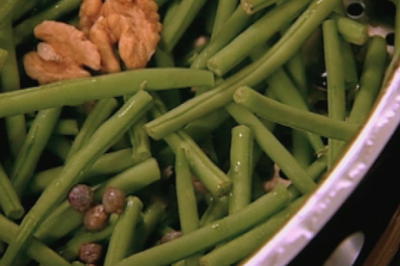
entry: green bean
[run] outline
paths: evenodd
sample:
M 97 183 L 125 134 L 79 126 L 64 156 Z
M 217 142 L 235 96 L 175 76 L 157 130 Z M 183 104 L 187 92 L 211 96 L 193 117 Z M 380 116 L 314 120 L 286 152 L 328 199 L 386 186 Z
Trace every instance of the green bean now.
M 348 121 L 357 124 L 362 124 L 372 108 L 376 99 L 382 83 L 382 79 L 385 68 L 387 55 L 386 48 L 386 43 L 384 39 L 380 37 L 372 37 L 369 42 L 367 52 L 364 63 L 364 65 L 360 82 L 360 87 L 357 92 L 353 106 L 350 113 Z
M 306 170 L 307 174 L 311 177 L 312 180 L 317 180 L 326 169 L 327 167 L 327 160 L 325 155 L 323 155 L 308 166 Z M 301 194 L 296 188 L 295 186 L 291 185 L 288 188 L 288 189 L 290 196 L 291 201 L 300 196 Z
M 274 4 L 279 1 L 277 0 L 241 0 L 241 6 L 248 14 L 252 14 L 257 12 L 264 8 L 265 8 Z
M 8 51 L 4 49 L 1 49 L 0 47 L 0 71 L 1 71 L 6 62 L 8 54 Z
M 46 20 L 57 20 L 63 16 L 74 10 L 78 9 L 81 3 L 81 0 L 61 0 L 54 3 L 48 8 L 39 13 L 34 15 L 23 21 L 14 28 L 14 33 L 15 43 L 17 46 L 20 45 L 31 37 L 32 37 L 33 33 L 34 27 L 40 23 Z
M 213 195 L 218 197 L 226 194 L 230 191 L 231 187 L 231 182 L 228 178 L 204 153 L 191 138 L 182 132 L 179 132 L 179 135 L 175 133 L 165 137 L 165 140 L 172 150 L 176 153 L 179 147 L 183 148 L 188 159 L 191 168 L 194 173 L 200 180 L 204 185 Z
M 233 185 L 232 191 L 229 195 L 229 213 L 230 215 L 239 211 L 246 207 L 251 201 L 252 168 L 253 162 L 253 135 L 251 129 L 246 126 L 240 125 L 232 128 L 232 135 L 230 155 L 230 168 L 228 174 L 232 181 Z
M 142 203 L 139 198 L 130 196 L 125 200 L 127 201 L 125 209 L 122 215 L 118 219 L 115 226 L 111 236 L 106 255 L 104 263 L 104 266 L 110 266 L 114 265 L 120 261 L 124 258 L 132 254 L 132 244 L 135 240 L 134 235 L 135 237 L 136 226 L 140 218 L 142 206 Z
M 284 209 L 263 223 L 234 239 L 222 246 L 215 249 L 201 258 L 201 266 L 228 266 L 236 263 L 250 255 L 272 237 L 290 218 L 300 207 L 304 203 L 306 198 L 304 196 L 289 204 L 289 205 Z
M 340 41 L 337 30 L 336 24 L 334 20 L 328 20 L 323 23 L 323 33 L 325 61 L 326 70 L 328 74 L 327 80 L 328 94 L 328 116 L 333 119 L 341 121 L 345 119 L 346 113 L 346 106 L 344 74 L 343 69 L 340 45 Z M 329 148 L 328 153 L 328 167 L 331 167 L 341 151 L 341 142 L 331 138 L 328 141 Z
M 11 23 L 1 21 L 2 17 L 0 13 L 0 48 L 5 49 L 8 53 L 4 66 L 0 73 L 0 87 L 5 94 L 12 91 L 18 91 L 20 88 L 19 74 L 14 43 L 13 39 Z M 17 116 L 9 117 L 5 119 L 5 123 L 8 141 L 12 156 L 16 157 L 23 144 L 26 134 L 25 116 L 19 115 Z M 12 3 L 5 2 L 5 6 L 3 10 L 7 10 L 12 7 Z M 14 4 L 19 1 L 13 1 Z M 20 105 L 15 107 L 20 108 Z
M 89 168 L 83 172 L 81 177 L 83 182 L 93 182 L 92 179 L 100 175 L 106 175 L 115 174 L 126 169 L 134 164 L 131 158 L 132 150 L 130 149 L 123 149 L 118 151 L 107 153 L 103 155 Z M 42 192 L 53 179 L 59 175 L 63 171 L 63 166 L 52 168 L 51 169 L 40 172 L 33 177 L 33 181 L 30 185 L 30 193 L 35 194 Z
M 167 24 L 171 22 L 171 20 L 173 20 L 175 16 L 176 12 L 178 12 L 179 8 L 180 2 L 179 0 L 172 0 L 172 1 L 169 5 L 165 15 L 164 17 L 163 24 Z
M 56 134 L 60 135 L 73 136 L 78 134 L 78 122 L 74 119 L 60 119 L 58 121 L 54 127 L 53 133 Z M 32 126 L 32 121 L 28 121 L 27 125 L 30 127 Z
M 189 136 L 184 131 L 181 131 L 167 135 L 164 139 L 175 154 L 179 148 L 183 148 L 187 157 L 191 169 L 209 191 L 213 195 L 218 197 L 226 194 L 230 191 L 232 184 L 228 177 L 212 162 Z M 165 107 L 160 99 L 156 96 L 154 96 L 155 102 L 155 108 L 152 109 L 155 116 L 161 115 L 165 111 Z
M 191 168 L 194 173 L 204 185 L 208 189 L 212 195 L 219 197 L 224 195 L 230 192 L 232 185 L 232 183 L 228 177 L 207 157 L 197 145 L 188 135 L 181 131 L 178 134 L 183 141 L 180 147 L 184 150 Z
M 160 91 L 158 93 L 165 103 L 169 110 L 177 106 L 181 103 L 179 90 L 172 88 L 172 89 Z M 157 67 L 174 67 L 175 65 L 174 59 L 171 54 L 164 51 L 160 48 L 157 48 L 155 55 L 155 59 Z
M 293 157 L 286 149 L 262 123 L 249 111 L 245 108 L 236 104 L 232 103 L 226 106 L 228 111 L 239 124 L 248 126 L 254 134 L 256 140 L 265 153 L 274 161 L 292 182 L 294 186 L 302 192 L 303 194 L 311 192 L 316 186 L 315 184 L 305 171 L 297 162 Z
M 311 0 L 296 0 L 292 1 L 287 1 L 283 4 L 273 9 L 251 25 L 243 32 L 217 53 L 212 56 L 208 61 L 207 65 L 209 69 L 219 76 L 222 76 L 232 69 L 247 57 L 254 49 L 256 47 L 266 42 L 275 34 L 298 15 L 306 6 Z
M 130 140 L 132 145 L 132 160 L 136 163 L 144 161 L 149 158 L 151 157 L 150 144 L 149 138 L 145 131 L 143 127 L 144 125 L 148 120 L 145 114 L 144 116 L 137 121 L 131 128 L 129 131 Z
M 161 220 L 163 215 L 165 215 L 165 205 L 160 201 L 155 201 L 150 205 L 148 206 L 143 215 L 143 222 L 139 225 L 139 227 L 137 231 L 138 238 L 137 236 L 138 241 L 134 243 L 134 251 L 136 252 L 142 249 L 152 232 L 153 232 L 158 224 Z
M 286 65 L 286 68 L 289 75 L 298 90 L 305 101 L 307 98 L 308 93 L 307 90 L 308 85 L 307 81 L 306 70 L 304 61 L 302 57 L 302 53 L 298 52 L 290 59 Z
M 169 20 L 165 21 L 163 28 L 162 34 L 161 34 L 164 46 L 168 52 L 171 52 L 184 33 L 190 25 L 199 12 L 206 2 L 208 0 L 182 0 L 174 13 L 174 17 Z
M 34 172 L 37 164 L 44 150 L 57 122 L 62 108 L 53 108 L 51 109 L 41 110 L 37 115 L 29 131 L 21 149 L 16 158 L 16 160 L 12 170 L 10 178 L 15 189 L 20 198 L 24 195 L 25 191 Z
M 195 70 L 175 68 L 159 68 L 155 69 L 147 68 L 100 76 L 58 82 L 38 87 L 29 88 L 19 91 L 0 94 L 0 117 L 4 117 L 38 110 L 67 105 L 77 105 L 90 100 L 95 100 L 136 93 L 142 85 L 148 91 L 172 88 L 182 88 L 194 86 L 212 86 L 214 82 L 213 73 L 202 70 Z
M 298 50 L 301 46 L 341 0 L 314 0 L 303 14 L 296 21 L 280 40 L 276 43 L 272 49 L 257 61 L 239 71 L 239 72 L 226 80 L 213 89 L 187 101 L 174 109 L 146 124 L 146 129 L 149 135 L 155 139 L 159 139 L 181 128 L 187 123 L 211 113 L 227 104 L 232 98 L 234 91 L 239 87 L 244 85 L 251 86 L 256 85 L 269 76 L 290 59 Z
M 8 218 L 13 219 L 20 219 L 24 215 L 25 211 L 11 182 L 4 170 L 0 164 L 0 205 L 3 211 Z
M 179 211 L 179 216 L 180 220 L 181 230 L 184 235 L 188 234 L 194 231 L 199 228 L 199 221 L 197 207 L 197 201 L 195 196 L 194 189 L 191 178 L 191 173 L 189 169 L 189 165 L 185 153 L 184 149 L 178 149 L 176 152 L 176 161 L 175 165 L 176 177 L 176 187 L 177 199 Z
M 294 129 L 292 132 L 292 152 L 293 156 L 303 168 L 307 167 L 309 164 L 312 157 L 311 155 L 313 151 L 311 146 L 307 138 L 307 133 L 297 130 Z
M 187 235 L 182 236 L 175 240 L 133 255 L 116 264 L 115 266 L 142 265 L 151 266 L 164 265 L 176 262 L 191 255 L 195 254 L 200 251 L 213 246 L 225 240 L 238 235 L 257 225 L 264 221 L 284 207 L 288 203 L 287 198 L 288 197 L 286 189 L 280 185 L 271 193 L 269 193 L 251 204 L 241 211 L 211 224 Z
M 233 13 L 237 7 L 238 5 L 238 0 L 219 0 L 218 3 L 217 11 L 215 17 L 211 38 L 212 40 L 217 35 L 225 23 Z
M 83 221 L 83 214 L 78 212 L 72 208 L 67 200 L 64 201 L 52 211 L 52 212 L 43 222 L 34 233 L 34 237 L 46 244 L 49 245 L 61 238 L 64 237 L 70 233 L 75 229 L 82 225 Z
M 52 135 L 49 140 L 46 147 L 48 150 L 58 157 L 63 161 L 65 161 L 69 152 L 71 148 L 71 144 L 69 140 L 63 136 L 57 135 Z
M 358 77 L 357 68 L 351 44 L 346 41 L 342 39 L 340 39 L 341 51 L 343 71 L 344 78 L 345 84 L 345 88 L 348 90 L 354 91 L 357 87 L 359 83 Z
M 110 217 L 110 222 L 108 226 L 100 231 L 96 232 L 92 232 L 84 231 L 78 234 L 72 238 L 63 246 L 57 252 L 64 258 L 70 261 L 76 259 L 79 254 L 79 249 L 81 245 L 85 243 L 89 243 L 104 242 L 110 238 L 116 225 L 116 218 Z
M 191 68 L 196 69 L 202 69 L 206 68 L 207 64 L 207 60 L 238 35 L 251 21 L 251 17 L 246 14 L 242 8 L 238 7 L 234 12 L 224 24 L 217 35 L 207 45 L 202 52 L 198 55 L 193 63 L 192 62 Z
M 160 171 L 156 161 L 153 159 L 150 159 L 131 167 L 111 178 L 95 189 L 94 194 L 95 201 L 101 201 L 102 196 L 106 188 L 110 186 L 117 188 L 123 191 L 126 195 L 130 195 L 152 183 L 160 179 Z M 81 213 L 77 212 L 69 205 L 68 201 L 65 201 L 59 205 L 37 230 L 34 235 L 45 243 L 51 243 L 65 236 L 82 223 L 83 216 Z
M 301 130 L 315 133 L 322 136 L 345 141 L 350 140 L 356 134 L 358 127 L 349 123 L 332 119 L 321 115 L 316 114 L 296 108 L 288 106 L 263 96 L 248 87 L 241 87 L 234 93 L 234 101 L 239 104 L 244 106 L 253 112 L 262 117 L 269 120 Z
M 150 95 L 143 91 L 140 91 L 127 102 L 123 105 L 119 111 L 102 125 L 93 135 L 87 144 L 79 151 L 75 155 L 65 166 L 59 176 L 52 181 L 46 188 L 37 201 L 21 222 L 20 231 L 16 238 L 12 241 L 0 262 L 4 266 L 8 266 L 12 265 L 16 257 L 27 245 L 27 240 L 49 214 L 49 213 L 66 195 L 70 189 L 79 179 L 81 172 L 93 164 L 115 141 L 115 140 L 122 136 L 135 121 L 147 111 L 150 106 L 152 99 Z
M 56 125 L 55 124 L 54 132 L 55 134 L 66 135 L 71 135 L 73 136 L 78 134 L 78 124 L 76 120 L 74 119 L 60 119 Z
M 197 202 L 193 185 L 191 175 L 187 158 L 183 149 L 178 149 L 176 153 L 176 161 L 175 165 L 176 177 L 176 188 L 178 208 L 179 218 L 182 234 L 185 235 L 189 234 L 195 231 L 199 228 L 199 219 L 198 215 Z M 185 259 L 187 265 L 193 266 L 194 265 L 198 265 L 199 255 L 194 255 Z
M 305 100 L 300 93 L 300 91 L 296 89 L 290 79 L 287 75 L 283 69 L 277 71 L 268 79 L 268 83 L 270 86 L 270 88 L 281 102 L 289 106 L 297 108 L 304 111 L 308 111 L 309 109 Z M 325 147 L 321 139 L 318 135 L 307 132 L 306 135 L 315 152 L 321 151 Z
M 229 201 L 228 196 L 222 196 L 224 197 L 216 198 L 218 197 L 213 197 L 208 207 L 202 216 L 200 220 L 200 227 L 203 227 L 208 225 L 228 215 L 229 209 Z
M 67 162 L 71 158 L 73 154 L 80 150 L 92 135 L 98 128 L 111 114 L 118 105 L 117 101 L 113 98 L 106 99 L 102 99 L 97 102 L 96 105 L 85 120 L 78 134 L 75 138 L 67 157 Z
M 190 123 L 184 127 L 183 131 L 194 139 L 194 140 L 199 141 L 209 136 L 209 134 L 215 130 L 217 128 L 224 122 L 229 118 L 229 115 L 224 108 L 214 111 L 218 114 L 216 115 L 209 115 L 196 120 Z
M 127 195 L 131 194 L 139 190 L 160 179 L 161 175 L 159 167 L 156 160 L 152 158 L 147 159 L 147 160 L 133 166 L 118 174 L 112 178 L 102 184 L 95 192 L 94 196 L 96 200 L 100 200 L 107 186 L 115 187 L 123 191 Z
M 70 264 L 56 253 L 45 245 L 40 242 L 34 238 L 31 238 L 27 248 L 27 255 L 36 261 L 40 263 L 45 266 L 52 266 L 56 265 L 63 266 L 69 266 Z M 0 239 L 6 243 L 10 243 L 17 235 L 19 230 L 18 225 L 14 224 L 14 223 L 7 219 L 2 215 L 0 215 L 0 228 L 3 230 L 0 230 Z
M 364 45 L 368 38 L 368 26 L 359 22 L 343 16 L 335 15 L 337 16 L 334 16 L 336 23 L 337 29 L 343 38 L 345 40 L 350 43 L 352 43 L 356 45 Z
M 18 1 L 10 0 L 5 0 L 0 3 L 0 32 L 3 28 L 4 24 L 7 24 L 11 22 L 11 20 L 12 16 L 16 9 L 20 7 L 20 4 L 22 4 L 22 0 L 16 0 Z

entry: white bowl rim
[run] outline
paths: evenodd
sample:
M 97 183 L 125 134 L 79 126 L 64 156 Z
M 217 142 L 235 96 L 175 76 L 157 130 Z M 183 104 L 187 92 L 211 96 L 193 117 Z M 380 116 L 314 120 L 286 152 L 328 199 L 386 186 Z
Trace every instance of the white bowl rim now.
M 394 70 L 389 80 L 383 88 L 378 104 L 376 105 L 372 114 L 362 129 L 345 154 L 318 188 L 307 200 L 302 207 L 279 232 L 256 253 L 242 265 L 251 266 L 282 266 L 286 265 L 303 249 L 331 218 L 351 194 L 366 174 L 390 139 L 400 122 L 400 73 L 399 60 L 394 60 L 397 68 L 391 67 Z

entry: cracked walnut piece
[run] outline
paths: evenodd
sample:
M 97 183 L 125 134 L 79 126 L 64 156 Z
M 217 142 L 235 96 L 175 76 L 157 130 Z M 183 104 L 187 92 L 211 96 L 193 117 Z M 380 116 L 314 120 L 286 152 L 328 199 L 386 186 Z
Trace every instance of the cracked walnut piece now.
M 24 56 L 24 67 L 28 75 L 39 82 L 40 84 L 44 84 L 62 80 L 85 77 L 90 76 L 90 73 L 83 68 L 84 65 L 94 70 L 100 70 L 100 55 L 96 46 L 85 37 L 84 33 L 72 26 L 60 22 L 52 21 L 45 21 L 35 27 L 34 32 L 35 37 L 44 41 L 38 45 L 37 52 L 30 52 Z
M 160 38 L 161 25 L 159 21 L 158 8 L 156 3 L 152 0 L 106 0 L 101 9 L 100 15 L 89 31 L 89 38 L 98 48 L 101 55 L 102 63 L 102 70 L 107 73 L 120 72 L 120 65 L 112 46 L 118 43 L 119 55 L 127 68 L 131 69 L 144 68 L 154 53 Z M 97 0 L 84 0 L 80 12 L 81 26 L 86 28 L 91 18 L 97 17 L 95 13 L 91 13 L 89 3 L 98 4 Z M 91 14 L 91 17 L 86 17 L 82 14 Z M 86 7 L 87 11 L 83 10 Z

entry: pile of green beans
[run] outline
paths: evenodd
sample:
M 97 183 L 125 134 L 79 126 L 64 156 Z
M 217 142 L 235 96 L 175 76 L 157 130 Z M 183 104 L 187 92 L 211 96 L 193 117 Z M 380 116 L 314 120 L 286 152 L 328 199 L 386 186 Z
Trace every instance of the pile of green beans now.
M 0 219 L 0 245 L 9 244 L 0 256 L 0 266 L 66 265 L 85 265 L 79 259 L 79 247 L 88 242 L 103 244 L 103 253 L 99 266 L 127 266 L 132 265 L 155 266 L 228 266 L 243 262 L 272 237 L 298 210 L 339 159 L 364 124 L 381 92 L 385 72 L 390 62 L 385 40 L 377 36 L 368 36 L 368 24 L 346 17 L 342 0 L 155 0 L 163 27 L 158 47 L 146 68 L 110 74 L 93 73 L 91 77 L 56 82 L 41 86 L 27 77 L 22 67 L 23 55 L 36 47 L 38 41 L 33 38 L 33 27 L 45 20 L 57 20 L 76 25 L 81 0 L 33 0 L 23 4 L 21 0 L 2 0 L 0 4 Z M 107 187 L 112 186 L 126 194 L 123 214 L 112 214 L 105 229 L 91 233 L 83 227 L 83 215 L 70 207 L 67 197 L 72 187 L 82 182 L 92 188 L 95 201 L 100 202 Z M 180 232 L 180 236 L 165 243 L 160 242 L 164 234 Z M 400 32 L 400 13 L 394 26 Z M 398 54 L 399 38 L 396 34 L 395 49 Z M 320 82 L 322 76 L 326 76 L 326 82 Z M 319 108 L 322 101 L 327 108 Z

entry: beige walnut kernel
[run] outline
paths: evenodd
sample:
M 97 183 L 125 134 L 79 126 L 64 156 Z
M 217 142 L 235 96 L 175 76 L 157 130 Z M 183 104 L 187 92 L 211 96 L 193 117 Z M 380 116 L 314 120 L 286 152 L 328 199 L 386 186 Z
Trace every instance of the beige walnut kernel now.
M 101 9 L 100 15 L 92 27 L 89 32 L 89 38 L 98 48 L 101 55 L 102 65 L 102 70 L 107 73 L 120 72 L 120 64 L 114 52 L 114 45 L 118 44 L 119 55 L 127 68 L 130 69 L 144 68 L 154 53 L 160 38 L 161 25 L 159 21 L 158 8 L 156 3 L 152 0 L 106 0 Z M 81 17 L 81 20 L 88 19 Z
M 25 55 L 23 61 L 25 70 L 28 76 L 42 84 L 63 80 L 86 77 L 90 76 L 90 73 L 83 68 L 84 65 L 94 70 L 100 70 L 100 55 L 96 46 L 85 37 L 84 33 L 72 26 L 60 22 L 52 21 L 45 21 L 35 27 L 34 32 L 35 37 L 45 42 L 38 43 L 37 52 L 31 52 Z

